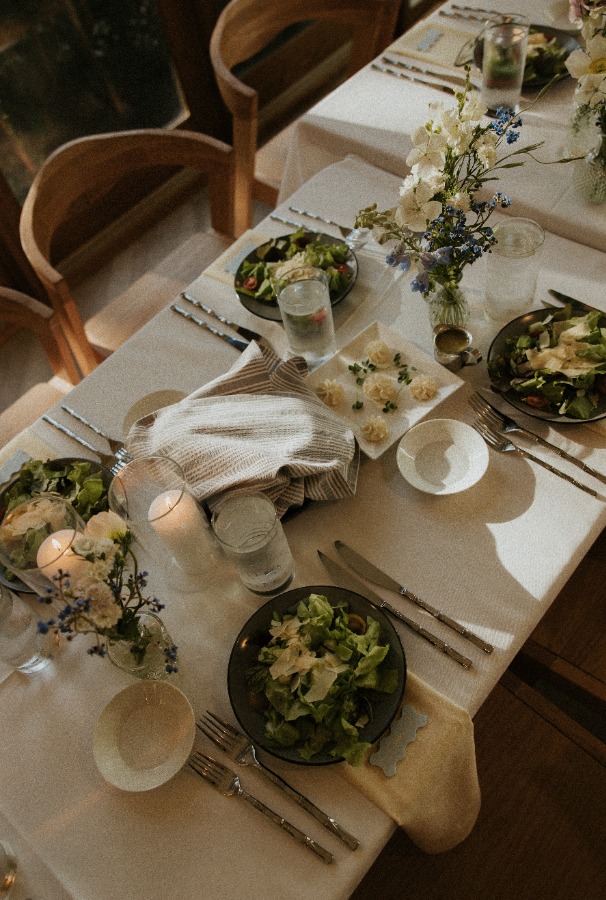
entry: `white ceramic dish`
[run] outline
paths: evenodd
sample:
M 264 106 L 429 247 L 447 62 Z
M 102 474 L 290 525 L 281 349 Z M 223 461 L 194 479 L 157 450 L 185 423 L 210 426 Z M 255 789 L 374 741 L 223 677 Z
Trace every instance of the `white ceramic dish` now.
M 97 767 L 106 781 L 125 791 L 137 792 L 150 790 L 166 782 L 178 772 L 186 762 L 192 750 L 196 729 L 194 712 L 187 698 L 178 688 L 162 681 L 141 681 L 131 685 L 114 696 L 105 707 L 98 718 L 93 735 L 93 753 Z
M 397 449 L 397 464 L 402 475 L 411 484 L 424 492 L 443 495 L 460 492 L 474 485 L 484 474 L 488 465 L 489 455 L 486 443 L 472 427 L 459 421 L 450 419 L 433 419 L 418 424 L 404 435 Z
M 374 322 L 347 344 L 334 356 L 311 373 L 306 381 L 314 391 L 323 380 L 336 381 L 344 387 L 345 399 L 333 408 L 335 413 L 350 426 L 363 452 L 372 459 L 378 458 L 405 432 L 428 415 L 439 404 L 463 384 L 462 379 L 438 363 L 415 345 L 379 322 Z M 404 384 L 397 398 L 397 409 L 389 413 L 382 413 L 382 404 L 369 399 L 360 389 L 356 389 L 355 376 L 348 368 L 352 364 L 361 362 L 367 357 L 366 350 L 369 342 L 379 340 L 387 345 L 392 354 L 400 353 L 402 362 L 407 363 L 411 376 L 422 374 L 431 377 L 437 386 L 437 392 L 432 399 L 422 402 L 413 398 L 408 387 Z M 389 434 L 382 442 L 376 443 L 366 440 L 362 432 L 363 424 L 369 417 L 379 415 L 388 426 Z M 352 404 L 358 399 L 363 400 L 365 406 L 359 410 L 352 409 Z M 397 386 L 397 373 L 386 371 Z

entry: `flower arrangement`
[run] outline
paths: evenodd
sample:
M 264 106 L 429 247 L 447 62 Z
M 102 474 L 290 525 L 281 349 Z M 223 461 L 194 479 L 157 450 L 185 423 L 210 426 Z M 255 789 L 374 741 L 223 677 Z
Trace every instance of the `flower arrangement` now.
M 412 275 L 411 289 L 431 300 L 439 289 L 442 296 L 437 318 L 432 316 L 432 323 L 464 324 L 467 316 L 466 302 L 458 287 L 465 266 L 473 263 L 492 247 L 496 240 L 488 222 L 495 209 L 509 207 L 511 200 L 499 191 L 484 200 L 477 195 L 487 183 L 495 180 L 497 170 L 524 165 L 523 155 L 531 155 L 543 142 L 514 149 L 504 155 L 498 153 L 503 145 L 510 147 L 519 139 L 522 119 L 510 110 L 500 107 L 494 120 L 486 121 L 487 108 L 482 104 L 478 91 L 472 90 L 467 67 L 466 85 L 456 96 L 456 107 L 447 109 L 440 102 L 429 105 L 435 115 L 412 134 L 413 147 L 406 160 L 412 171 L 401 184 L 399 205 L 393 209 L 379 212 L 376 203 L 360 211 L 354 225 L 379 230 L 378 243 L 395 242 L 386 259 L 388 264 Z
M 585 49 L 575 49 L 569 56 L 566 63 L 569 72 L 578 81 L 575 93 L 575 101 L 581 114 L 594 114 L 599 127 L 606 134 L 606 0 L 570 0 L 570 20 L 582 24 L 581 32 L 585 43 Z
M 109 644 L 128 641 L 135 664 L 141 665 L 152 640 L 151 633 L 141 625 L 140 617 L 144 609 L 155 614 L 164 607 L 156 598 L 144 596 L 146 573 L 139 571 L 136 557 L 132 549 L 132 533 L 121 518 L 112 511 L 98 513 L 90 518 L 81 534 L 76 535 L 65 558 L 65 569 L 59 569 L 53 580 L 54 584 L 40 600 L 48 604 L 58 604 L 61 608 L 55 617 L 39 623 L 39 630 L 43 633 L 54 632 L 71 640 L 78 634 L 95 634 L 96 642 L 87 650 L 89 654 L 105 655 Z M 166 673 L 177 672 L 177 647 L 171 644 L 162 648 L 164 655 Z

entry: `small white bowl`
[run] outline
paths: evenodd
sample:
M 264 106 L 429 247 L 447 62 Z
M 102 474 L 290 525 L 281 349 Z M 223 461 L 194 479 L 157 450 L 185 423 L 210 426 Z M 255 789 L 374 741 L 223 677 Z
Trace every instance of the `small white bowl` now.
M 93 735 L 93 753 L 97 767 L 106 781 L 123 790 L 134 792 L 150 790 L 166 782 L 182 768 L 191 753 L 195 736 L 195 717 L 190 702 L 179 689 L 165 682 L 157 681 L 140 681 L 131 685 L 114 696 L 105 707 L 98 718 Z
M 424 492 L 435 494 L 450 494 L 462 491 L 474 485 L 484 474 L 488 465 L 489 457 L 487 445 L 480 435 L 469 425 L 453 419 L 432 419 L 420 423 L 411 428 L 402 438 L 397 448 L 397 462 L 400 472 L 407 481 Z

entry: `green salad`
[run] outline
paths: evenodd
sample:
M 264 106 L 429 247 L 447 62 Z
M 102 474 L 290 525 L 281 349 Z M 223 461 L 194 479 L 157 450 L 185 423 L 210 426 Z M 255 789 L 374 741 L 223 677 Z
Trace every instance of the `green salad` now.
M 532 408 L 581 420 L 589 419 L 595 414 L 599 403 L 606 397 L 606 328 L 600 326 L 602 315 L 597 311 L 581 315 L 572 315 L 569 307 L 547 315 L 542 321 L 534 322 L 520 335 L 506 340 L 504 351 L 488 362 L 490 378 L 501 390 L 513 390 L 520 400 Z
M 550 36 L 539 30 L 531 30 L 529 35 L 523 83 L 527 87 L 532 87 L 533 83 L 544 84 L 556 76 L 568 74 L 565 63 L 570 51 L 554 36 Z
M 263 710 L 267 740 L 275 748 L 295 748 L 303 760 L 309 760 L 322 751 L 353 765 L 360 765 L 370 744 L 360 739 L 360 730 L 372 720 L 373 696 L 392 693 L 398 686 L 398 670 L 384 665 L 390 646 L 382 641 L 380 624 L 370 616 L 365 619 L 340 607 L 334 608 L 324 595 L 312 594 L 297 605 L 296 612 L 280 618 L 275 612 L 270 627 L 271 640 L 258 653 L 258 663 L 247 673 L 252 705 Z
M 0 502 L 0 519 L 17 505 L 43 493 L 57 493 L 69 500 L 85 522 L 94 514 L 108 509 L 107 488 L 104 484 L 99 466 L 92 462 L 84 460 L 60 461 L 46 460 L 30 460 L 22 466 L 16 478 L 3 493 Z
M 307 232 L 302 228 L 289 235 L 272 239 L 257 249 L 253 259 L 245 259 L 241 264 L 236 280 L 236 287 L 239 292 L 262 302 L 277 302 L 274 287 L 277 280 L 285 278 L 289 271 L 299 267 L 310 266 L 323 269 L 329 277 L 329 293 L 333 300 L 345 291 L 353 276 L 353 271 L 346 262 L 350 250 L 345 243 L 329 244 L 322 241 L 322 236 Z

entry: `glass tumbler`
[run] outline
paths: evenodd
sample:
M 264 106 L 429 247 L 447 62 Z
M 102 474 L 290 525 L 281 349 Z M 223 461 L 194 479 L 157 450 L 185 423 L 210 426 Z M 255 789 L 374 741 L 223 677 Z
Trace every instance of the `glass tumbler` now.
M 0 562 L 10 571 L 41 596 L 47 595 L 60 570 L 69 573 L 69 560 L 72 555 L 71 546 L 77 534 L 83 532 L 85 525 L 71 503 L 58 494 L 44 493 L 32 499 L 19 504 L 6 513 L 0 525 Z
M 502 21 L 487 25 L 483 33 L 482 78 L 481 99 L 492 113 L 500 107 L 506 107 L 517 113 L 519 108 L 527 51 L 529 24 L 525 16 L 504 16 Z
M 486 256 L 486 276 L 485 311 L 489 318 L 501 322 L 508 322 L 513 318 L 526 312 L 532 307 L 535 292 L 540 259 L 540 252 L 544 242 L 545 234 L 543 228 L 536 222 L 530 219 L 519 217 L 511 217 L 495 225 L 494 232 L 497 242 Z
M 244 585 L 256 594 L 265 595 L 274 594 L 287 588 L 294 576 L 294 561 L 279 518 L 271 500 L 263 493 L 229 495 L 212 515 L 212 527 L 227 557 L 232 563 Z
M 336 343 L 329 289 L 329 278 L 323 270 L 308 266 L 294 269 L 278 282 L 276 289 L 277 299 L 290 348 L 294 354 L 305 357 L 310 372 L 336 353 Z
M 32 674 L 40 671 L 48 665 L 50 658 L 45 649 L 47 639 L 38 632 L 37 619 L 27 603 L 0 583 L 0 659 L 17 670 L 25 674 Z
M 162 456 L 137 457 L 120 470 L 111 482 L 108 494 L 109 507 L 124 519 L 143 548 L 157 562 L 163 560 L 166 567 L 174 566 L 186 576 L 197 576 L 207 571 L 214 552 L 214 541 L 208 520 L 199 504 L 189 491 L 183 470 L 175 460 Z

